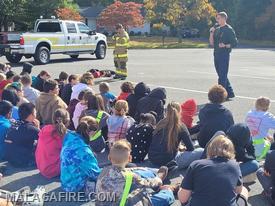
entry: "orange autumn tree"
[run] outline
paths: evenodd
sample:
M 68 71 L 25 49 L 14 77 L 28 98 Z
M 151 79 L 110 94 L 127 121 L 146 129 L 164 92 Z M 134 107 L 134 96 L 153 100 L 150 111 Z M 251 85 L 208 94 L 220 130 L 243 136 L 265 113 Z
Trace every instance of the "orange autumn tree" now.
M 78 11 L 72 8 L 60 8 L 55 11 L 55 12 L 58 18 L 62 20 L 71 20 L 80 21 L 82 20 L 82 16 L 80 15 Z
M 120 1 L 115 1 L 115 2 L 103 10 L 99 16 L 98 20 L 97 21 L 97 26 L 99 27 L 103 27 L 108 29 L 113 30 L 116 24 L 120 23 L 121 24 L 126 28 L 136 27 L 140 27 L 144 25 L 144 18 L 141 13 L 141 9 L 143 5 L 133 2 L 128 2 L 124 3 Z

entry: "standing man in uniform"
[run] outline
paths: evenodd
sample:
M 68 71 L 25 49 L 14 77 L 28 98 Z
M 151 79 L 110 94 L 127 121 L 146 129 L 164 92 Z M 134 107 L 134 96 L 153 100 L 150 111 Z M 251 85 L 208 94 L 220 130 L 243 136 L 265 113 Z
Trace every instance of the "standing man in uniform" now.
M 114 54 L 114 62 L 116 69 L 116 74 L 114 78 L 116 79 L 120 79 L 125 80 L 127 77 L 127 64 L 126 66 L 128 59 L 128 52 L 127 52 L 129 44 L 129 36 L 127 32 L 126 32 L 121 24 L 117 24 L 115 30 L 116 28 L 116 33 L 113 37 L 113 39 L 115 42 L 115 46 L 113 54 Z
M 228 78 L 229 65 L 230 55 L 232 48 L 236 47 L 238 42 L 234 29 L 229 25 L 228 26 L 227 21 L 228 15 L 224 12 L 219 12 L 216 17 L 216 20 L 218 24 L 210 29 L 210 37 L 209 39 L 210 45 L 214 47 L 214 62 L 217 74 L 218 74 L 218 83 L 223 86 L 226 90 L 228 94 L 228 99 L 236 97 L 235 96 L 235 95 Z

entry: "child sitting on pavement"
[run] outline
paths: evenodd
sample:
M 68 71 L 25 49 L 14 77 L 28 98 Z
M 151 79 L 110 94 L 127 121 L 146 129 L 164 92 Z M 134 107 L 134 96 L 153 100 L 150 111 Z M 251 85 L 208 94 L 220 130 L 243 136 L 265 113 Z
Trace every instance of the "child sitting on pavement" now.
M 128 195 L 133 191 L 139 188 L 160 189 L 160 191 L 149 196 L 151 202 L 153 206 L 171 205 L 175 201 L 173 191 L 176 189 L 172 186 L 162 186 L 162 181 L 167 177 L 168 168 L 162 166 L 158 171 L 156 175 L 148 169 L 144 168 L 126 168 L 126 165 L 131 162 L 131 147 L 130 143 L 125 140 L 120 140 L 115 142 L 110 151 L 109 158 L 112 164 L 111 166 L 104 168 L 98 178 L 96 186 L 96 190 L 97 194 L 104 193 L 109 193 L 114 192 L 116 197 L 114 202 L 110 202 L 106 201 L 101 202 L 97 201 L 96 204 L 98 206 L 111 206 L 124 205 L 128 200 Z M 125 191 L 125 187 L 127 184 L 127 179 L 129 176 L 131 180 L 128 184 L 129 188 Z
M 134 119 L 126 115 L 128 111 L 128 104 L 127 102 L 123 100 L 120 100 L 116 102 L 114 109 L 114 114 L 108 118 L 107 122 L 108 128 L 108 139 L 110 146 L 117 140 L 126 138 L 126 134 L 128 130 L 134 123 L 135 122 Z
M 121 85 L 120 89 L 121 87 L 121 92 L 119 96 L 118 95 L 117 100 L 124 100 L 126 101 L 129 95 L 134 93 L 134 87 L 133 83 L 129 82 L 125 82 Z
M 259 181 L 263 188 L 264 189 L 263 194 L 271 203 L 273 205 L 275 205 L 275 150 L 271 150 L 267 153 L 265 163 L 264 162 L 264 167 L 259 169 L 257 172 L 257 176 Z M 275 149 L 275 148 L 271 148 L 274 149 Z
M 269 137 L 269 130 L 274 129 L 275 129 L 275 116 L 269 112 L 268 111 L 270 107 L 270 99 L 265 97 L 259 97 L 256 101 L 255 105 L 255 109 L 250 110 L 247 115 L 246 118 L 246 123 L 248 126 L 250 130 L 252 137 L 253 144 L 255 148 L 255 152 L 257 160 L 259 160 L 264 159 L 271 145 L 272 137 Z
M 156 113 L 154 112 L 150 112 L 152 113 L 141 114 L 140 119 L 140 123 L 136 123 L 131 127 L 129 129 L 126 135 L 127 140 L 131 143 L 132 147 L 132 152 L 131 154 L 133 158 L 133 163 L 138 163 L 143 162 L 145 158 L 148 153 L 149 148 L 152 141 L 153 132 L 156 126 Z
M 116 96 L 111 92 L 110 91 L 110 87 L 108 83 L 107 82 L 103 82 L 99 84 L 99 88 L 100 94 L 102 97 L 104 102 L 105 110 L 108 114 L 109 113 L 111 112 L 111 108 L 114 103 L 116 100 Z

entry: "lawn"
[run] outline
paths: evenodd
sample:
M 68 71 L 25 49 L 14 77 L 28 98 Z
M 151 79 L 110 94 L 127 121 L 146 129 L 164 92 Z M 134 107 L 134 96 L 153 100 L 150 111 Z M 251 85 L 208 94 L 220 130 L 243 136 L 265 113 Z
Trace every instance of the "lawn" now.
M 152 36 L 154 37 L 130 37 L 130 49 L 166 49 L 195 48 L 206 48 L 208 47 L 208 43 L 204 41 L 197 39 L 182 39 L 181 43 L 178 42 L 178 38 L 172 37 L 166 37 L 163 44 L 163 42 L 162 37 L 156 36 Z M 111 39 L 109 39 L 109 47 L 113 49 L 113 43 Z

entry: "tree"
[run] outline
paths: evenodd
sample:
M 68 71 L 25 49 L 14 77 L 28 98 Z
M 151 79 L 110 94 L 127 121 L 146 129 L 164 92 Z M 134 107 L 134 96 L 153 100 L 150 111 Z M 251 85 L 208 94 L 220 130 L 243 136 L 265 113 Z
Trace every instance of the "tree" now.
M 260 36 L 270 38 L 268 39 L 274 40 L 275 38 L 275 0 L 272 0 L 271 4 L 267 7 L 265 11 L 261 16 L 257 17 L 256 16 L 255 25 L 257 30 Z
M 5 32 L 6 31 L 8 30 L 9 23 L 10 24 L 15 21 L 19 21 L 21 17 L 22 17 L 24 13 L 24 9 L 23 5 L 25 4 L 25 0 L 1 0 L 0 3 L 0 32 L 2 27 L 4 27 Z
M 105 6 L 105 7 L 110 5 L 114 3 L 116 1 L 114 0 L 75 0 L 75 1 L 78 5 L 82 7 L 89 6 L 96 6 L 98 5 Z M 129 2 L 133 2 L 143 4 L 143 0 L 122 0 L 120 1 L 124 3 Z
M 256 18 L 262 15 L 267 7 L 268 6 L 270 5 L 271 1 L 272 0 L 239 0 L 237 8 L 238 8 L 236 16 L 236 21 L 234 24 L 236 27 L 237 35 L 238 33 L 240 38 L 249 39 L 253 39 L 260 38 L 262 34 L 263 33 L 259 34 L 255 24 Z
M 188 26 L 198 28 L 198 25 L 200 25 L 199 29 L 203 29 L 203 27 L 208 27 L 211 23 L 211 19 L 215 14 L 215 10 L 210 3 L 206 0 L 145 0 L 145 7 L 147 10 L 147 17 L 153 24 L 169 26 L 170 28 L 174 28 L 177 32 L 180 37 L 180 31 L 183 27 Z
M 97 22 L 97 26 L 102 27 L 104 27 L 110 30 L 113 30 L 115 25 L 119 23 L 121 23 L 124 27 L 128 28 L 133 27 L 138 27 L 143 26 L 144 22 L 144 19 L 141 13 L 142 4 L 140 4 L 132 2 L 123 3 L 119 1 L 116 1 L 116 2 L 112 4 L 102 11 L 99 17 Z
M 184 0 L 184 4 L 186 8 L 186 12 L 184 17 L 182 21 L 184 26 L 187 27 L 196 28 L 200 30 L 202 32 L 209 31 L 209 27 L 212 23 L 212 19 L 213 20 L 216 14 L 216 11 L 212 5 L 208 0 Z
M 70 20 L 81 21 L 83 19 L 81 15 L 80 16 L 79 12 L 74 9 L 70 8 L 58 8 L 55 12 L 58 18 L 64 20 Z

